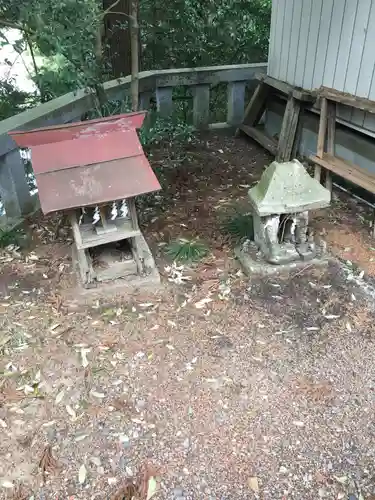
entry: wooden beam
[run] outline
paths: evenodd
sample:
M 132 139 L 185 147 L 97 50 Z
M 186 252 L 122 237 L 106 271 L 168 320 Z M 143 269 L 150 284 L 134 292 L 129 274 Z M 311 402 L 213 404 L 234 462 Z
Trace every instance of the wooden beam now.
M 336 120 L 336 103 L 332 101 L 328 101 L 327 106 L 327 151 L 330 155 L 335 156 L 335 142 Z M 326 169 L 326 174 L 325 185 L 328 190 L 332 192 L 332 176 L 330 171 Z
M 313 156 L 309 157 L 311 161 L 353 183 L 372 193 L 375 193 L 375 175 L 372 175 L 357 165 L 344 159 L 333 156 L 328 153 L 324 153 L 323 157 Z
M 284 115 L 277 149 L 276 160 L 281 162 L 290 161 L 295 140 L 299 117 L 300 114 L 301 102 L 292 96 L 289 96 Z
M 319 90 L 318 95 L 325 98 L 342 104 L 348 106 L 353 107 L 357 109 L 371 113 L 375 113 L 375 101 L 365 98 L 356 96 L 333 89 L 322 86 Z
M 254 127 L 258 122 L 264 112 L 266 105 L 266 101 L 270 91 L 268 86 L 261 81 L 256 87 L 248 105 L 246 107 L 243 119 L 243 124 L 250 127 Z M 243 131 L 242 127 L 239 127 L 236 131 L 235 135 L 238 136 L 241 130 Z
M 276 155 L 277 149 L 277 142 L 272 138 L 267 135 L 260 130 L 256 128 L 245 125 L 240 125 L 239 129 L 258 143 L 271 153 L 272 155 Z

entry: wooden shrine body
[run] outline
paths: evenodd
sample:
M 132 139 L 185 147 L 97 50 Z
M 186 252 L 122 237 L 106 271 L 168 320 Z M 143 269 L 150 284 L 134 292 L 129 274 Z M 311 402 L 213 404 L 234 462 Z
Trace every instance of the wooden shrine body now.
M 133 274 L 142 275 L 148 271 L 144 260 L 152 262 L 152 256 L 139 228 L 135 203 L 136 196 L 161 189 L 160 185 L 144 153 L 136 131 L 143 123 L 145 112 L 118 115 L 99 119 L 52 127 L 48 127 L 24 132 L 17 131 L 9 133 L 19 146 L 30 148 L 33 171 L 34 171 L 42 210 L 45 214 L 57 211 L 61 211 L 69 215 L 74 238 L 74 252 L 83 286 L 90 286 L 96 282 L 124 278 Z M 114 202 L 124 202 L 127 206 L 127 216 L 111 216 L 111 208 Z M 94 209 L 97 219 L 94 223 L 86 214 Z

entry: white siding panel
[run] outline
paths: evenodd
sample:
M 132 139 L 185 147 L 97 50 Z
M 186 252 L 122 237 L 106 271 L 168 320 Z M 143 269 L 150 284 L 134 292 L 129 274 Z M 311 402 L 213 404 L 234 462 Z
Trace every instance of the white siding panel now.
M 366 37 L 361 62 L 360 70 L 355 94 L 362 97 L 369 97 L 370 90 L 374 72 L 375 52 L 375 35 L 374 31 L 375 21 L 375 1 L 371 0 L 371 7 L 369 15 L 368 22 L 366 29 Z M 356 50 L 354 46 L 352 50 Z
M 310 18 L 310 22 L 308 36 L 308 41 L 306 61 L 304 71 L 303 82 L 302 86 L 307 89 L 311 89 L 312 85 L 317 47 L 322 8 L 323 0 L 314 0 L 312 3 L 312 8 Z
M 269 49 L 268 64 L 268 74 L 273 75 L 276 65 L 277 67 L 277 62 L 275 50 L 276 28 L 278 20 L 278 12 L 279 0 L 272 0 L 271 26 L 270 27 Z
M 320 87 L 323 80 L 325 67 L 325 63 L 327 54 L 329 36 L 332 19 L 332 15 L 334 0 L 324 0 L 322 8 L 320 27 L 319 26 L 318 42 L 316 54 L 312 84 L 313 89 Z
M 294 0 L 294 4 L 292 20 L 291 33 L 290 44 L 288 58 L 288 64 L 287 68 L 286 81 L 295 83 L 295 78 L 297 57 L 301 26 L 302 0 Z
M 375 0 L 273 0 L 268 72 L 273 77 L 310 90 L 318 88 L 322 85 L 363 97 L 367 97 L 375 101 Z M 338 106 L 338 116 L 346 121 L 375 133 L 375 116 L 350 107 Z
M 275 28 L 274 35 L 272 50 L 272 73 L 269 73 L 271 76 L 277 79 L 279 78 L 280 62 L 282 46 L 283 30 L 284 17 L 288 14 L 286 11 L 287 0 L 276 0 L 277 8 L 277 19 Z
M 312 0 L 302 0 L 302 10 L 300 30 L 300 34 L 298 46 L 297 56 L 294 79 L 294 83 L 296 86 L 303 87 L 303 77 L 306 63 L 308 42 L 308 36 L 310 24 L 311 11 L 312 7 Z
M 344 91 L 353 94 L 355 94 L 357 90 L 357 86 L 364 49 L 365 40 L 372 0 L 358 0 L 358 4 L 354 26 L 351 46 L 349 55 L 349 59 L 346 71 L 346 76 L 344 86 Z
M 373 64 L 373 70 L 372 77 L 371 81 L 369 94 L 368 98 L 372 100 L 375 100 L 375 71 L 374 62 Z M 375 44 L 372 46 L 374 47 L 373 49 L 375 52 Z
M 332 20 L 330 28 L 324 72 L 322 83 L 325 86 L 332 88 L 333 84 L 337 58 L 341 34 L 341 29 L 345 7 L 345 0 L 334 0 L 334 4 L 332 14 Z
M 281 54 L 279 64 L 279 78 L 282 82 L 287 80 L 287 72 L 289 57 L 290 46 L 292 26 L 294 6 L 294 2 L 300 2 L 300 0 L 288 0 L 286 7 L 286 12 L 284 17 L 283 26 L 283 33 L 281 43 Z
M 336 64 L 333 86 L 335 88 L 343 88 L 345 80 L 350 53 L 352 45 L 353 31 L 358 5 L 358 0 L 345 0 L 345 7 L 344 18 L 341 27 L 341 33 Z

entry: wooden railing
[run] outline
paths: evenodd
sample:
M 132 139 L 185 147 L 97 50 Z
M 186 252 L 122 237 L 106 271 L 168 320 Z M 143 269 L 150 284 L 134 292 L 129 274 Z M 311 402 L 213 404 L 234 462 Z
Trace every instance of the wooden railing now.
M 191 87 L 193 96 L 193 125 L 199 129 L 203 129 L 219 124 L 210 124 L 210 88 L 224 81 L 227 85 L 227 119 L 220 126 L 235 126 L 240 123 L 243 117 L 246 85 L 259 73 L 266 72 L 267 67 L 265 63 L 239 65 L 153 71 L 141 72 L 139 76 L 140 104 L 141 109 L 148 109 L 151 99 L 155 97 L 158 111 L 163 116 L 170 116 L 173 111 L 172 91 L 174 87 Z M 75 121 L 94 107 L 93 96 L 83 89 L 64 95 L 0 122 L 0 198 L 8 218 L 18 217 L 31 211 L 33 206 L 25 176 L 24 164 L 20 157 L 17 146 L 7 133 L 13 130 L 23 130 Z M 129 95 L 130 85 L 130 76 L 105 83 L 104 90 L 109 100 L 122 100 Z

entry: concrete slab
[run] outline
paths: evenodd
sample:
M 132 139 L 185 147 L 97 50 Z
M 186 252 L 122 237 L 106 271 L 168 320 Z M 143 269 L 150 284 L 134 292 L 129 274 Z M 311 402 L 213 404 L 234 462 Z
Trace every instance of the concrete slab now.
M 307 267 L 326 266 L 333 259 L 330 255 L 322 249 L 322 251 L 318 257 L 311 259 L 307 261 L 302 259 L 298 261 L 276 265 L 268 262 L 263 258 L 261 253 L 255 245 L 250 245 L 248 249 L 245 250 L 241 247 L 235 247 L 235 255 L 239 261 L 244 272 L 247 276 L 260 275 L 268 276 L 292 272 L 297 272 Z

